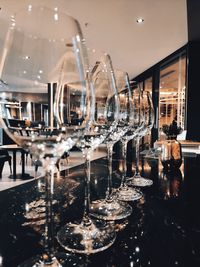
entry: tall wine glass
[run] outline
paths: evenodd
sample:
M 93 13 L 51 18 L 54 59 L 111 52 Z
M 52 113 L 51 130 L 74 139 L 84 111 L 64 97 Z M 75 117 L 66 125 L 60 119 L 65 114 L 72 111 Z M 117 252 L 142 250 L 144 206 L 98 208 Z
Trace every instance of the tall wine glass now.
M 120 70 L 114 70 L 118 92 L 119 104 L 119 118 L 117 126 L 106 138 L 104 142 L 107 146 L 108 154 L 108 170 L 109 168 L 108 182 L 106 194 L 106 198 L 94 201 L 91 204 L 90 211 L 91 215 L 99 219 L 110 220 L 118 220 L 123 219 L 129 216 L 132 212 L 131 206 L 127 203 L 117 200 L 116 195 L 112 191 L 112 160 L 113 148 L 114 144 L 120 140 L 129 129 L 133 119 L 133 109 L 131 99 L 131 94 L 130 89 L 127 85 L 128 81 L 128 78 L 126 73 Z
M 146 135 L 149 135 L 148 140 L 149 145 L 148 150 L 145 156 L 146 157 L 158 159 L 158 154 L 156 150 L 156 149 L 151 147 L 151 140 L 149 139 L 151 136 L 151 131 L 155 123 L 155 112 L 152 99 L 152 95 L 153 94 L 149 93 L 150 94 L 149 101 L 149 109 L 150 107 L 149 115 L 149 119 L 147 125 L 147 131 Z M 134 144 L 134 139 L 133 142 Z
M 91 152 L 101 144 L 109 133 L 116 128 L 118 117 L 118 100 L 112 64 L 109 55 L 103 54 L 95 63 L 92 67 L 91 72 L 91 78 L 94 89 L 95 104 L 92 109 L 93 119 L 90 124 L 90 126 L 83 136 L 79 140 L 76 145 L 81 149 L 85 158 L 86 173 L 85 182 L 85 191 L 84 212 L 83 217 L 80 223 L 68 223 L 59 230 L 57 237 L 60 244 L 67 250 L 77 253 L 90 254 L 105 250 L 112 245 L 116 237 L 115 229 L 111 224 L 104 221 L 95 221 L 90 216 L 90 162 Z
M 153 105 L 150 93 L 147 91 L 143 91 L 141 97 L 141 111 L 143 114 L 144 122 L 143 126 L 140 129 L 135 138 L 136 144 L 135 150 L 136 152 L 136 168 L 134 176 L 130 179 L 129 180 L 129 184 L 133 185 L 134 186 L 141 186 L 139 187 L 149 186 L 153 184 L 153 181 L 149 179 L 142 177 L 139 170 L 139 158 L 140 154 L 139 151 L 140 139 L 148 133 L 153 126 L 154 120 L 154 112 Z
M 127 181 L 126 172 L 127 168 L 126 167 L 127 145 L 129 141 L 133 139 L 137 134 L 139 130 L 143 127 L 144 122 L 142 114 L 140 109 L 140 105 L 141 95 L 140 88 L 136 85 L 129 82 L 128 85 L 130 88 L 133 107 L 133 121 L 131 126 L 124 136 L 122 137 L 120 141 L 122 146 L 122 157 L 123 161 L 122 172 L 122 181 L 117 193 L 118 195 L 118 199 L 122 200 L 123 201 L 133 201 L 138 200 L 143 196 L 141 192 L 132 187 L 128 185 Z
M 26 262 L 24 266 L 61 266 L 56 258 L 53 245 L 54 239 L 52 215 L 52 202 L 54 187 L 54 176 L 55 164 L 65 151 L 69 150 L 76 142 L 83 132 L 88 124 L 90 117 L 90 83 L 87 76 L 89 71 L 87 63 L 87 59 L 85 46 L 79 23 L 73 18 L 57 10 L 52 10 L 42 5 L 38 6 L 33 5 L 27 9 L 24 9 L 16 13 L 14 17 L 10 18 L 10 25 L 5 42 L 0 64 L 0 77 L 3 84 L 6 84 L 6 91 L 1 90 L 0 95 L 0 121 L 7 135 L 23 148 L 31 153 L 35 159 L 42 161 L 45 172 L 46 192 L 47 199 L 46 204 L 46 218 L 44 251 L 39 255 L 34 257 Z M 78 112 L 78 123 L 74 121 L 74 117 L 72 117 L 72 112 Z M 25 119 L 29 120 L 30 128 L 23 125 Z M 62 92 L 67 89 L 67 96 Z M 37 119 L 40 123 L 35 127 Z M 18 122 L 13 126 L 12 121 Z M 43 107 L 40 111 L 38 107 Z M 44 126 L 39 128 L 39 124 Z

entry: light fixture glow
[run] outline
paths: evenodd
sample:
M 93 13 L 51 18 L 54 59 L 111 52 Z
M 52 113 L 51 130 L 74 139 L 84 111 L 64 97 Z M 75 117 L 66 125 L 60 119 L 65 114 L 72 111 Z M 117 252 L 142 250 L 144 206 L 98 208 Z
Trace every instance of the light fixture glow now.
M 136 22 L 139 24 L 142 24 L 144 21 L 144 19 L 140 17 L 141 18 L 137 18 Z
M 55 13 L 54 16 L 54 20 L 57 21 L 58 21 L 58 13 Z
M 32 9 L 32 5 L 28 5 L 28 11 L 31 11 Z
M 22 58 L 25 60 L 29 60 L 30 58 L 31 57 L 27 55 Z
M 0 254 L 0 266 L 3 266 L 3 258 Z

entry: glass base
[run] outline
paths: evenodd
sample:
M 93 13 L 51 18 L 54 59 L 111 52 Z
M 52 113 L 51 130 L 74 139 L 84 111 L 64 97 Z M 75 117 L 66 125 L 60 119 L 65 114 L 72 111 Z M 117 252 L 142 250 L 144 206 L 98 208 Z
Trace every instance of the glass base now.
M 143 194 L 139 191 L 134 188 L 126 186 L 124 187 L 120 187 L 118 190 L 118 199 L 122 201 L 135 201 L 140 199 L 141 197 L 142 199 Z
M 129 181 L 128 179 L 128 183 L 130 186 L 134 186 L 143 187 L 150 186 L 154 183 L 153 182 L 152 180 L 141 177 L 135 177 L 131 178 Z
M 45 258 L 45 254 L 43 255 L 38 255 L 29 259 L 22 263 L 17 266 L 20 267 L 62 267 L 62 266 L 59 262 L 55 256 L 54 258 L 53 256 L 52 261 L 46 261 Z
M 105 200 L 99 200 L 92 202 L 90 208 L 90 214 L 94 217 L 99 219 L 108 220 L 120 220 L 126 218 L 131 215 L 132 211 L 132 207 L 128 204 L 124 202 L 120 202 L 116 200 L 107 201 Z
M 57 234 L 57 239 L 61 246 L 65 248 L 65 249 L 74 253 L 91 254 L 95 253 L 100 252 L 110 247 L 114 242 L 116 238 L 116 234 L 114 228 L 112 224 L 101 221 L 96 221 L 90 220 L 90 223 L 86 224 L 82 223 L 81 224 L 69 223 L 64 226 Z
M 34 257 L 33 257 L 18 265 L 18 267 L 75 267 L 73 266 L 85 267 L 85 258 L 81 255 L 65 253 L 66 252 L 56 252 L 55 255 L 54 262 L 52 263 L 46 264 L 41 260 L 42 258 L 43 257 L 38 255 Z
M 85 256 L 76 254 L 61 252 L 57 252 L 56 255 L 59 260 L 59 263 L 60 261 L 62 267 L 72 267 L 76 266 L 80 267 L 84 267 L 86 266 L 85 263 L 86 265 L 86 260 Z

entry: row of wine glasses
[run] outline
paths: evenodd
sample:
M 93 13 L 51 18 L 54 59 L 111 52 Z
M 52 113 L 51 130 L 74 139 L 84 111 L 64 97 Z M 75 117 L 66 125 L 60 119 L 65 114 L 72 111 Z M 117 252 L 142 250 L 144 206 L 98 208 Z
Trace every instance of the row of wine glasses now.
M 108 164 L 109 170 L 107 190 L 105 199 L 95 200 L 97 201 L 92 202 L 90 209 L 91 215 L 99 219 L 108 220 L 117 220 L 125 218 L 129 216 L 132 212 L 131 206 L 127 203 L 117 200 L 116 194 L 112 191 L 112 160 L 113 148 L 114 144 L 120 140 L 128 130 L 132 122 L 132 110 L 130 90 L 126 90 L 126 85 L 128 81 L 127 79 L 127 75 L 125 72 L 115 69 L 114 71 L 118 97 L 119 107 L 119 113 L 117 126 L 105 139 L 104 143 L 106 143 L 108 154 Z
M 149 114 L 145 107 L 146 103 L 139 87 L 131 85 L 126 73 L 118 70 L 114 70 L 109 55 L 104 53 L 99 55 L 93 51 L 88 51 L 78 22 L 70 16 L 61 12 L 52 10 L 42 5 L 33 6 L 31 10 L 27 9 L 19 11 L 9 23 L 9 27 L 2 54 L 0 68 L 0 76 L 2 83 L 0 95 L 0 115 L 1 124 L 7 133 L 15 142 L 33 155 L 34 159 L 42 161 L 46 175 L 46 215 L 45 252 L 25 262 L 26 266 L 62 266 L 55 254 L 52 241 L 54 238 L 52 230 L 52 201 L 54 189 L 54 178 L 55 164 L 59 158 L 76 144 L 82 151 L 85 158 L 86 173 L 85 184 L 85 203 L 84 214 L 80 223 L 71 222 L 62 227 L 57 235 L 58 242 L 66 249 L 73 252 L 88 254 L 99 252 L 109 247 L 114 243 L 116 236 L 114 224 L 109 221 L 125 218 L 131 214 L 132 208 L 126 201 L 139 200 L 142 196 L 142 192 L 127 184 L 126 169 L 126 150 L 128 141 L 136 137 L 140 138 L 146 133 L 146 129 L 151 126 L 145 120 Z M 108 186 L 105 200 L 100 200 L 90 203 L 90 160 L 91 152 L 103 142 L 107 145 L 108 151 L 109 169 Z M 49 103 L 48 112 L 48 128 L 30 129 L 29 135 L 23 125 L 16 127 L 11 124 L 11 117 L 18 114 L 13 114 L 12 106 L 16 105 L 16 99 L 21 102 L 30 101 L 36 102 L 40 99 Z M 112 167 L 111 169 L 113 144 L 120 140 L 123 145 L 124 168 L 121 185 L 118 190 L 113 191 L 111 185 Z M 44 123 L 45 114 L 43 110 L 43 119 Z
M 85 209 L 82 221 L 79 223 L 70 223 L 65 225 L 58 233 L 58 242 L 65 248 L 73 252 L 84 253 L 89 254 L 104 250 L 105 249 L 112 245 L 116 237 L 115 231 L 113 225 L 104 221 L 93 220 L 90 215 L 90 162 L 91 152 L 103 142 L 109 134 L 113 132 L 116 127 L 119 113 L 118 106 L 118 101 L 116 87 L 114 80 L 114 75 L 110 58 L 107 54 L 103 54 L 98 59 L 98 53 L 91 51 L 92 55 L 89 52 L 90 58 L 96 59 L 91 69 L 91 77 L 94 93 L 94 103 L 91 116 L 92 119 L 88 128 L 76 144 L 83 152 L 85 159 L 86 172 L 85 189 Z
M 126 166 L 126 159 L 125 161 L 127 143 L 130 137 L 130 130 L 132 134 L 140 133 L 145 128 L 144 124 L 146 125 L 144 117 L 149 116 L 150 106 L 146 98 L 140 93 L 139 87 L 132 91 L 128 76 L 125 72 L 117 70 L 113 72 L 111 59 L 107 54 L 96 61 L 92 69 L 92 84 L 93 84 L 95 104 L 92 111 L 92 120 L 88 129 L 75 145 L 82 149 L 86 163 L 85 200 L 85 209 L 83 218 L 80 223 L 67 223 L 58 233 L 58 241 L 67 250 L 78 253 L 91 254 L 104 250 L 113 244 L 115 237 L 115 230 L 112 224 L 105 221 L 113 221 L 126 218 L 131 214 L 133 208 L 125 201 L 133 201 L 141 198 L 142 194 L 139 190 L 132 187 L 126 182 L 126 172 L 125 167 L 122 178 L 122 182 L 117 192 L 113 192 L 111 184 L 112 166 L 112 154 L 113 146 L 117 141 L 122 140 L 125 145 L 123 149 L 124 166 Z M 90 203 L 90 152 L 103 142 L 106 144 L 108 149 L 108 162 L 109 168 L 108 185 L 105 199 L 99 199 Z M 128 138 L 125 136 L 129 132 Z M 94 220 L 93 217 L 100 220 Z

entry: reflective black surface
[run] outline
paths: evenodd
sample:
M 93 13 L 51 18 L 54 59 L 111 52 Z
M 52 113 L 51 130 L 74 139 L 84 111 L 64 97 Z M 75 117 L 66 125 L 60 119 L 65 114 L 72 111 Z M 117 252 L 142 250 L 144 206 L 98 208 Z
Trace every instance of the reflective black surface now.
M 144 196 L 141 200 L 130 204 L 133 208 L 133 212 L 128 221 L 118 221 L 116 228 L 118 229 L 117 238 L 113 246 L 103 252 L 91 256 L 75 255 L 69 254 L 66 261 L 66 255 L 55 239 L 55 248 L 59 253 L 57 258 L 63 258 L 63 266 L 116 267 L 144 267 L 148 266 L 169 267 L 175 266 L 194 267 L 200 267 L 200 157 L 185 157 L 181 170 L 166 174 L 162 172 L 162 165 L 158 166 L 158 160 L 150 159 L 142 161 L 142 175 L 153 179 L 154 183 L 152 187 L 142 189 Z M 45 220 L 44 193 L 43 178 L 0 193 L 0 258 L 1 266 L 11 267 L 16 266 L 28 259 L 43 252 L 44 224 Z M 55 191 L 53 204 L 54 218 L 54 234 L 67 222 L 80 220 L 83 212 L 84 184 L 84 165 L 62 172 L 60 178 L 55 176 Z M 97 199 L 105 196 L 108 168 L 106 158 L 92 162 L 92 168 L 91 199 Z M 120 183 L 120 171 L 121 162 L 115 159 L 113 163 L 113 183 L 116 188 Z M 132 165 L 128 163 L 128 175 L 132 176 Z M 119 230 L 125 226 L 124 230 Z

